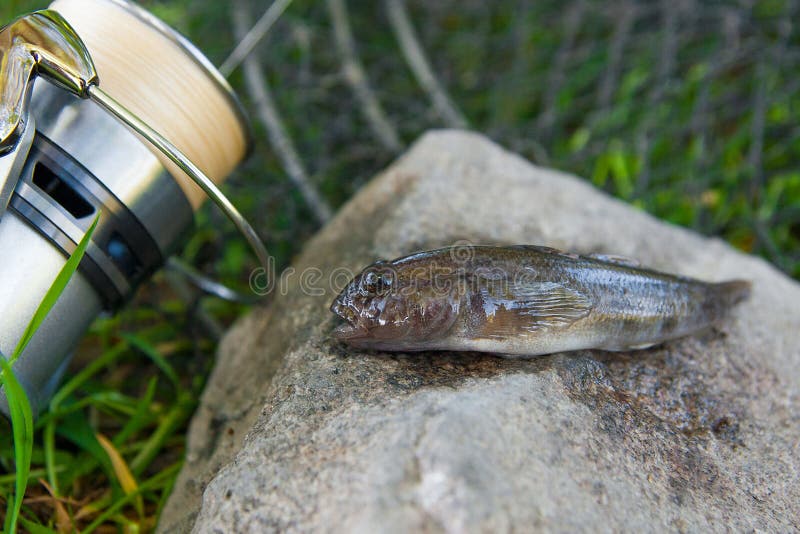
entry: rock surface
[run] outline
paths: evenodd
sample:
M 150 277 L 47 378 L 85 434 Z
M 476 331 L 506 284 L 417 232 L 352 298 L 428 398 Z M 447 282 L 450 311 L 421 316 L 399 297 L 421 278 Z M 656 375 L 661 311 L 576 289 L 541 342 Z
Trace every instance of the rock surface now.
M 800 287 L 763 261 L 655 219 L 596 190 L 577 178 L 534 166 L 473 133 L 446 131 L 427 134 L 400 160 L 361 191 L 309 245 L 295 263 L 295 274 L 266 308 L 254 310 L 230 332 L 220 350 L 218 362 L 191 428 L 187 462 L 161 520 L 161 531 L 233 532 L 296 531 L 354 531 L 663 530 L 794 530 L 800 528 L 800 407 Z M 328 309 L 334 289 L 318 296 L 300 286 L 324 287 L 336 267 L 355 271 L 379 257 L 387 258 L 465 240 L 483 244 L 542 244 L 583 253 L 604 252 L 634 257 L 651 267 L 712 280 L 746 278 L 754 281 L 754 294 L 728 321 L 707 333 L 639 352 L 617 353 L 585 351 L 521 361 L 466 353 L 387 354 L 350 352 L 328 337 L 336 321 Z M 323 281 L 301 284 L 299 274 L 310 267 L 322 270 Z

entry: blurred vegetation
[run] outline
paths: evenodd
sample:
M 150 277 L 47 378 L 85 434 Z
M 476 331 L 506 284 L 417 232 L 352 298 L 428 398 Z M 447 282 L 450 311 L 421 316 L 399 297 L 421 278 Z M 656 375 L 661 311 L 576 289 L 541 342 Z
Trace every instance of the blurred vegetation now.
M 437 77 L 472 128 L 538 163 L 573 173 L 663 219 L 723 238 L 741 250 L 761 255 L 792 276 L 800 277 L 800 47 L 798 3 L 787 0 L 745 2 L 655 1 L 413 1 L 408 2 L 408 13 Z M 23 509 L 24 520 L 62 529 L 66 525 L 151 529 L 181 462 L 186 425 L 210 369 L 216 340 L 197 322 L 200 312 L 228 325 L 244 309 L 221 301 L 180 298 L 160 274 L 122 314 L 98 321 L 78 354 L 73 374 L 59 394 L 56 409 L 38 422 L 30 485 Z M 344 74 L 326 3 L 297 0 L 255 51 L 310 180 L 333 207 L 339 206 L 397 155 L 377 141 Z M 409 144 L 426 129 L 448 125 L 411 74 L 396 40 L 384 2 L 349 2 L 349 19 L 367 79 L 402 141 Z M 313 214 L 289 179 L 258 120 L 254 119 L 257 141 L 253 155 L 225 188 L 260 231 L 279 268 L 286 265 L 318 227 Z M 185 259 L 232 285 L 243 287 L 254 261 L 236 233 L 218 212 L 207 207 L 198 217 L 198 230 L 184 251 Z M 229 2 L 152 0 L 142 3 L 195 42 L 218 65 L 235 45 Z M 14 470 L 10 431 L 3 421 L 0 434 L 0 496 L 13 493 Z M 0 4 L 0 21 L 43 6 L 45 2 L 13 0 Z M 105 435 L 130 468 L 136 491 L 113 462 L 95 434 Z M 255 109 L 237 69 L 230 79 L 250 111 Z M 266 3 L 250 2 L 254 22 Z

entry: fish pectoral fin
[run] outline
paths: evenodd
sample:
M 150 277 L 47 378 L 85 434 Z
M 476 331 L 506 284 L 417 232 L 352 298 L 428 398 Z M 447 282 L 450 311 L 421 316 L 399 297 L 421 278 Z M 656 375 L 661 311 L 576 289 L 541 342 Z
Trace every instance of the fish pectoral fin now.
M 557 283 L 547 282 L 519 283 L 507 282 L 501 291 L 482 290 L 483 305 L 486 316 L 483 334 L 488 337 L 499 337 L 551 328 L 567 326 L 588 315 L 594 304 L 584 293 Z
M 608 254 L 592 253 L 587 257 L 597 260 L 608 263 L 616 264 L 635 268 L 641 266 L 641 263 L 637 260 L 627 257 L 618 255 Z
M 583 293 L 556 283 L 543 282 L 541 283 L 529 284 L 517 289 L 517 298 L 516 307 L 522 315 L 533 321 L 528 329 L 535 329 L 568 325 L 588 315 L 592 308 L 592 301 Z

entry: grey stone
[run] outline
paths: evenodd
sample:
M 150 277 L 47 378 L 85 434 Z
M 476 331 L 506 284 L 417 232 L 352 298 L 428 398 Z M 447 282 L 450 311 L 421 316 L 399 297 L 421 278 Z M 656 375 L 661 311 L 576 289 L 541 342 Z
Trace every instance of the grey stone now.
M 705 333 L 643 351 L 623 353 L 584 351 L 516 361 L 469 353 L 359 353 L 334 343 L 329 335 L 336 322 L 328 309 L 333 289 L 320 296 L 308 294 L 293 276 L 286 292 L 277 291 L 268 306 L 254 310 L 231 330 L 220 348 L 217 365 L 191 427 L 187 462 L 162 518 L 161 531 L 233 532 L 296 531 L 469 531 L 795 530 L 800 528 L 800 416 L 798 401 L 800 366 L 800 286 L 760 259 L 743 254 L 720 242 L 659 221 L 569 175 L 534 166 L 474 133 L 444 131 L 427 134 L 400 160 L 364 188 L 307 246 L 294 265 L 296 274 L 315 266 L 327 277 L 337 266 L 356 271 L 379 257 L 389 258 L 462 240 L 484 244 L 542 244 L 582 253 L 603 252 L 638 258 L 644 265 L 710 280 L 745 278 L 754 281 L 754 295 L 725 323 Z

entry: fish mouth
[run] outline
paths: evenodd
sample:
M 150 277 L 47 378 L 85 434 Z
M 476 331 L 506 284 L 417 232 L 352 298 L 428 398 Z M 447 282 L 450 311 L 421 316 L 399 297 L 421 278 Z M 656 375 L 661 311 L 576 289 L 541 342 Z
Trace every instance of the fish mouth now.
M 365 328 L 347 323 L 343 323 L 335 328 L 332 333 L 332 334 L 336 339 L 344 341 L 366 338 L 369 332 Z
M 334 338 L 345 341 L 367 337 L 368 333 L 367 329 L 358 324 L 358 316 L 355 310 L 350 307 L 343 304 L 337 300 L 331 305 L 330 310 L 345 322 L 336 327 L 332 332 Z

